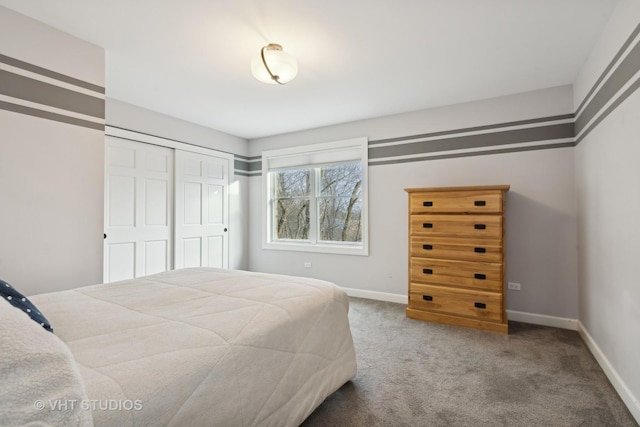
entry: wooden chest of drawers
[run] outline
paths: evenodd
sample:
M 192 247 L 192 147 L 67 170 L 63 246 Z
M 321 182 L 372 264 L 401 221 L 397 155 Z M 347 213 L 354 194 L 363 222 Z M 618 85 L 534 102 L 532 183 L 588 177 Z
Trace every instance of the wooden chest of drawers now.
M 476 186 L 472 187 L 421 188 L 405 189 L 409 194 L 409 280 L 407 317 L 508 334 L 508 325 L 505 311 L 504 272 L 504 198 L 510 186 Z

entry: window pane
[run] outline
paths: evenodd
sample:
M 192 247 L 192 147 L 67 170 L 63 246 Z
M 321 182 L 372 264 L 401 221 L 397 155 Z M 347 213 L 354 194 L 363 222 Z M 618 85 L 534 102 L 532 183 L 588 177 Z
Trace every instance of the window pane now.
M 362 171 L 360 162 L 350 162 L 324 167 L 320 171 L 320 196 L 328 196 L 361 197 L 362 188 Z
M 292 169 L 290 170 L 281 170 L 273 172 L 274 176 L 274 198 L 299 197 L 309 196 L 310 190 L 310 169 Z
M 320 240 L 325 241 L 334 241 L 357 242 L 362 241 L 362 231 L 361 227 L 362 209 L 362 202 L 359 198 L 343 197 L 336 197 L 332 198 L 325 197 L 318 199 L 318 204 L 320 223 Z
M 278 199 L 274 201 L 274 216 L 273 220 L 274 232 L 274 239 L 278 240 L 283 239 L 308 240 L 309 236 L 310 223 L 309 210 L 309 201 L 304 199 Z

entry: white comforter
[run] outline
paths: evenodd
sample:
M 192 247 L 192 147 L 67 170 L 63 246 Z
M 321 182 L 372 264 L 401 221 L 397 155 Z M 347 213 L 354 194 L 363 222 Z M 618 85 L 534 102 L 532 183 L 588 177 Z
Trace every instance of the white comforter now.
M 30 298 L 49 319 L 57 334 L 69 347 L 78 365 L 84 381 L 96 426 L 148 425 L 153 426 L 297 426 L 330 394 L 356 374 L 355 353 L 347 317 L 348 301 L 345 293 L 333 284 L 312 279 L 206 268 L 196 268 L 173 271 L 143 278 L 35 296 Z

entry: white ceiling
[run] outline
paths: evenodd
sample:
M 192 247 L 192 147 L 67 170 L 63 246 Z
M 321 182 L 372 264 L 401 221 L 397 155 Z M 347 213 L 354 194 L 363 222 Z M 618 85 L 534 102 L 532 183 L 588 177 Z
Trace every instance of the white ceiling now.
M 107 49 L 106 90 L 107 96 L 248 139 L 357 120 L 568 84 L 572 83 L 618 0 L 359 0 L 0 0 L 0 4 Z M 250 75 L 250 60 L 269 42 L 278 43 L 300 60 L 298 78 L 285 86 L 261 84 Z

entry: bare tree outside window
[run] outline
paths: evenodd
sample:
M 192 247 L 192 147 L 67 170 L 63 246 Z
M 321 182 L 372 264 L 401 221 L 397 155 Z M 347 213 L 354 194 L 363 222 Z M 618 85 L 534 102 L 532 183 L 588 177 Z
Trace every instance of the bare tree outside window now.
M 306 240 L 310 238 L 311 221 L 316 221 L 318 228 L 318 240 L 328 242 L 362 242 L 362 167 L 360 162 L 349 162 L 309 168 L 278 170 L 273 172 L 273 237 L 278 240 Z M 311 212 L 311 206 L 315 206 L 315 212 Z M 311 203 L 312 198 L 315 203 Z
M 311 169 L 296 169 L 294 170 L 282 170 L 274 173 L 274 189 L 273 210 L 274 238 L 278 239 L 307 240 L 309 237 L 310 221 L 310 185 L 311 181 L 310 177 Z
M 359 162 L 354 162 L 321 168 L 320 173 L 320 183 L 318 202 L 318 214 L 320 226 L 320 241 L 337 241 L 358 242 L 362 241 L 361 228 L 362 200 L 361 194 L 362 180 L 362 170 Z

